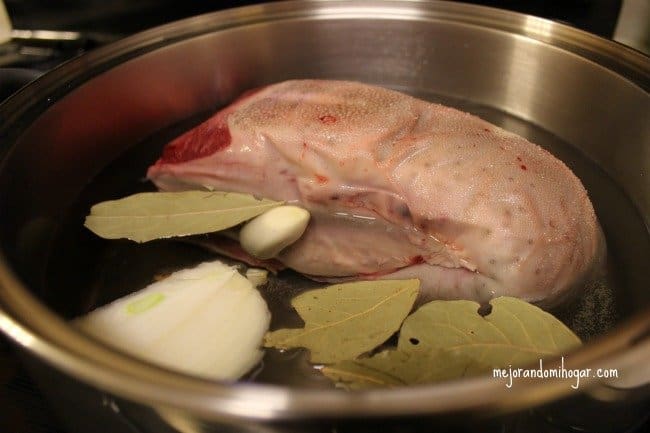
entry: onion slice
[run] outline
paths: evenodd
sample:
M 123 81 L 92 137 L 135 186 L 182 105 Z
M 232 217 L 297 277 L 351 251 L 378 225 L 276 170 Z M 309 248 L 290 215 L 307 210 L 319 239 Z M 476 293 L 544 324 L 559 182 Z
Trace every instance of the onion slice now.
M 270 323 L 270 314 L 264 300 L 248 279 L 238 273 L 236 269 L 218 261 L 201 263 L 194 268 L 181 270 L 160 281 L 154 283 L 139 291 L 117 300 L 73 321 L 74 325 L 102 341 L 126 352 L 164 367 L 198 376 L 220 380 L 234 380 L 240 378 L 260 362 L 263 355 L 261 343 Z

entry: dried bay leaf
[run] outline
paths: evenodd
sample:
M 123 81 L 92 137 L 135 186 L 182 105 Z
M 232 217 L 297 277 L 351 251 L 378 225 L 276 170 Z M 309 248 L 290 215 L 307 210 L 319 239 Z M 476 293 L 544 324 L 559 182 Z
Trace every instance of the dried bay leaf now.
M 408 369 L 408 362 L 411 357 L 408 353 L 394 350 L 385 350 L 374 356 L 369 358 L 363 358 L 355 360 L 344 360 L 331 365 L 326 365 L 321 369 L 321 373 L 337 384 L 337 386 L 350 390 L 355 390 L 371 388 L 404 386 L 409 383 L 402 378 L 403 371 Z
M 350 390 L 356 390 L 383 387 L 391 387 L 438 382 L 473 375 L 486 370 L 487 366 L 474 359 L 445 351 L 415 352 L 408 352 L 390 349 L 382 351 L 371 357 L 342 361 L 332 365 L 324 366 L 320 371 L 340 387 Z
M 478 314 L 479 304 L 472 301 L 433 301 L 423 306 L 405 320 L 401 330 L 397 349 L 408 352 L 426 352 L 439 349 L 452 352 L 460 356 L 466 356 L 492 367 L 523 366 L 541 358 L 557 355 L 581 344 L 580 339 L 560 321 L 549 313 L 525 301 L 511 297 L 501 297 L 491 300 L 492 311 L 486 317 Z
M 303 347 L 310 350 L 310 360 L 314 363 L 332 363 L 343 360 L 348 360 L 373 349 L 388 339 L 400 326 L 404 319 L 411 310 L 419 290 L 419 279 L 391 280 L 363 281 L 333 285 L 322 289 L 308 291 L 294 298 L 292 304 L 306 324 L 302 329 L 282 329 L 267 333 L 264 344 L 267 347 L 273 347 L 284 349 Z
M 126 238 L 138 242 L 144 242 L 156 239 L 216 232 L 231 227 L 256 216 L 283 203 L 265 199 L 258 199 L 248 194 L 208 191 L 184 191 L 180 192 L 155 192 L 135 194 L 122 199 L 103 202 L 93 206 L 85 221 L 85 226 L 99 236 L 108 239 Z
M 390 387 L 437 382 L 480 374 L 490 371 L 494 368 L 521 367 L 543 358 L 560 354 L 581 344 L 579 338 L 560 321 L 550 314 L 520 299 L 509 297 L 500 297 L 491 301 L 492 311 L 485 317 L 478 314 L 479 304 L 472 301 L 433 301 L 424 305 L 406 319 L 401 328 L 397 349 L 384 350 L 373 356 L 341 361 L 333 365 L 323 367 L 322 373 L 342 387 L 350 390 L 380 387 Z

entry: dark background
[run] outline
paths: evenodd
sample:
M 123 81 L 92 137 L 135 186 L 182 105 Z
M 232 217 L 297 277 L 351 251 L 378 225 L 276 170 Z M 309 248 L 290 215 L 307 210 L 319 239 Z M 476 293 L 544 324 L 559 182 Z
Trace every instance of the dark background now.
M 120 32 L 126 34 L 177 19 L 228 7 L 259 3 L 254 1 L 141 0 L 4 0 L 16 28 L 68 29 L 98 32 Z M 468 2 L 507 9 L 565 22 L 605 37 L 612 37 L 622 0 L 476 0 Z

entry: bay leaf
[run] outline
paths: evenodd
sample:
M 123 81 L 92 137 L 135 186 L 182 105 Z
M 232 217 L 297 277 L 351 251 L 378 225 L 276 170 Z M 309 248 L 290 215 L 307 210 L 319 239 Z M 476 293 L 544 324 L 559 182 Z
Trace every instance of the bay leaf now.
M 517 298 L 502 297 L 491 300 L 492 309 L 489 315 L 483 317 L 478 312 L 479 304 L 472 301 L 433 301 L 424 305 L 405 319 L 400 330 L 397 348 L 382 351 L 371 357 L 362 357 L 352 360 L 345 360 L 322 368 L 322 373 L 341 387 L 352 390 L 380 387 L 390 387 L 438 382 L 486 373 L 494 368 L 521 367 L 543 358 L 560 354 L 581 344 L 579 338 L 557 318 L 535 306 Z
M 443 350 L 473 359 L 482 364 L 492 367 L 523 366 L 539 359 L 560 354 L 581 344 L 580 339 L 559 320 L 549 313 L 523 300 L 512 297 L 499 297 L 490 301 L 492 308 L 491 313 L 485 316 L 478 315 L 479 303 L 464 300 L 452 301 L 433 301 L 421 307 L 403 322 L 398 343 L 398 349 L 407 352 L 429 352 L 437 350 Z
M 178 192 L 157 192 L 139 193 L 117 200 L 106 201 L 93 206 L 85 221 L 85 226 L 99 236 L 108 239 L 128 238 L 139 243 L 162 238 L 209 233 L 227 229 L 252 218 L 283 203 L 265 199 L 258 199 L 250 195 L 230 192 L 200 191 L 193 190 Z
M 440 350 L 412 352 L 390 349 L 382 351 L 371 357 L 359 358 L 352 360 L 341 361 L 335 364 L 324 366 L 320 371 L 338 386 L 350 390 L 355 390 L 384 387 L 389 388 L 408 385 L 422 384 L 460 378 L 486 371 L 487 366 L 472 358 Z
M 324 366 L 320 372 L 334 382 L 337 386 L 350 390 L 355 390 L 372 388 L 404 386 L 409 383 L 402 378 L 402 371 L 408 369 L 408 362 L 411 355 L 405 352 L 393 350 L 385 350 L 372 357 L 353 360 L 346 360 L 340 361 L 334 364 Z
M 375 348 L 388 339 L 400 326 L 404 319 L 411 310 L 419 290 L 419 279 L 391 280 L 363 281 L 332 285 L 322 289 L 308 291 L 292 299 L 291 303 L 305 323 L 304 328 L 282 329 L 267 333 L 264 343 L 266 347 L 285 349 L 302 347 L 310 350 L 310 360 L 314 363 L 333 363 L 341 360 L 352 359 L 359 355 Z

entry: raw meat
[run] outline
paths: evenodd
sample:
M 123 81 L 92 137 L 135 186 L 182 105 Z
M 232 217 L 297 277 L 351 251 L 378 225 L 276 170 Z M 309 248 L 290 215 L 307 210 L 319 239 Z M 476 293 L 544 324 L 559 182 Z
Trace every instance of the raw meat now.
M 525 139 L 456 109 L 419 100 L 393 90 L 352 82 L 316 80 L 294 80 L 264 87 L 248 94 L 167 145 L 160 159 L 148 169 L 148 176 L 162 191 L 198 188 L 244 192 L 301 205 L 312 213 L 311 223 L 303 237 L 276 257 L 285 265 L 307 275 L 322 280 L 420 277 L 426 298 L 463 298 L 484 301 L 494 296 L 508 295 L 550 304 L 582 284 L 597 266 L 604 250 L 603 236 L 588 195 L 578 178 L 558 159 Z

